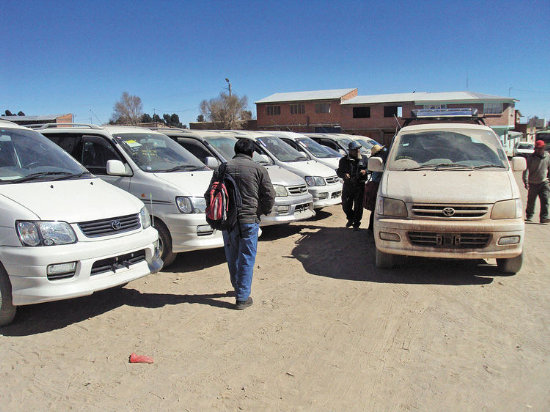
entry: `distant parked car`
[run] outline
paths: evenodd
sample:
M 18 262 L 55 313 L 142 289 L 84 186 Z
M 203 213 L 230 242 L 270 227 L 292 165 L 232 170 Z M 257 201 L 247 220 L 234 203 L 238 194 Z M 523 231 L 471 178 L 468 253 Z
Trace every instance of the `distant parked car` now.
M 305 133 L 306 136 L 308 136 L 317 142 L 321 144 L 339 152 L 340 154 L 344 155 L 348 155 L 348 145 L 353 141 L 349 136 L 345 136 L 333 133 Z
M 530 155 L 534 152 L 534 145 L 533 143 L 523 142 L 518 142 L 515 146 L 513 152 L 513 156 L 519 156 L 526 157 Z

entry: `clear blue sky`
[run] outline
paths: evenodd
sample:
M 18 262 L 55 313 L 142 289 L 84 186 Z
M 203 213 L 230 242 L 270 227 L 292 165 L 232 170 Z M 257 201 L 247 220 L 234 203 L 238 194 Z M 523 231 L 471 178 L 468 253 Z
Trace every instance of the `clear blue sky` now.
M 215 97 L 228 86 L 224 78 L 230 78 L 233 93 L 248 96 L 250 110 L 255 113 L 254 102 L 273 93 L 357 87 L 360 95 L 422 91 L 436 92 L 465 90 L 517 98 L 517 107 L 524 116 L 550 117 L 550 1 L 285 1 L 63 1 L 20 1 L 4 0 L 0 9 L 0 110 L 22 111 L 29 115 L 73 113 L 77 122 L 107 123 L 112 114 L 114 105 L 124 91 L 141 97 L 145 113 L 177 113 L 184 124 L 196 120 L 201 100 Z

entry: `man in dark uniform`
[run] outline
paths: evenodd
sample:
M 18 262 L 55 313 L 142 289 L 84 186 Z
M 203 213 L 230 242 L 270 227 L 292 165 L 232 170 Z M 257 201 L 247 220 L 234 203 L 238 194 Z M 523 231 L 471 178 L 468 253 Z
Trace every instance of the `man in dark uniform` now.
M 362 155 L 360 151 L 361 145 L 356 141 L 351 141 L 348 146 L 349 154 L 341 158 L 339 164 L 337 171 L 337 175 L 344 180 L 342 195 L 342 207 L 347 219 L 346 227 L 353 226 L 354 230 L 358 230 L 363 213 L 363 200 L 365 184 L 367 177 L 367 165 L 368 159 Z

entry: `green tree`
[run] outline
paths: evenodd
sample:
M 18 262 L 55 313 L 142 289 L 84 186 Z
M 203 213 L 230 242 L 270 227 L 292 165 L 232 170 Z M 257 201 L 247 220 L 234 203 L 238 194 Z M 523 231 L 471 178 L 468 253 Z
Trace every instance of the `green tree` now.
M 197 117 L 196 121 L 199 122 L 205 122 L 205 118 L 203 114 L 199 114 Z
M 141 123 L 151 123 L 153 122 L 152 117 L 148 114 L 146 113 L 142 115 L 141 119 Z

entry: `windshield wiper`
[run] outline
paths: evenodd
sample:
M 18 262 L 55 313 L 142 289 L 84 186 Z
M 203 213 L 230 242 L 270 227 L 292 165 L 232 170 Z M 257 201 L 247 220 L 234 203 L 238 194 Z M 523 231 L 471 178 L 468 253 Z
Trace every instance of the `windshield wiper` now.
M 472 167 L 456 163 L 442 163 L 438 164 L 427 164 L 412 168 L 408 168 L 402 169 L 406 171 L 425 170 L 439 170 L 447 168 L 449 168 L 458 169 L 456 168 L 470 170 L 472 169 Z
M 73 177 L 73 173 L 61 171 L 58 171 L 54 172 L 41 172 L 33 173 L 18 179 L 11 180 L 12 183 L 18 183 L 27 181 L 36 180 L 44 177 L 57 176 L 62 176 L 62 178 Z M 56 179 L 51 179 L 54 180 L 58 180 Z
M 187 165 L 181 165 L 165 170 L 160 170 L 157 172 L 165 172 L 184 171 L 192 171 L 201 170 L 201 168 L 197 166 Z
M 487 164 L 489 165 L 485 165 L 475 166 L 474 168 L 475 170 L 487 168 L 506 168 L 505 166 L 496 164 Z

